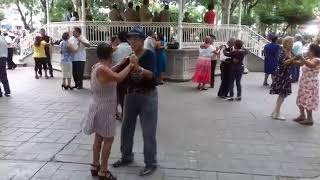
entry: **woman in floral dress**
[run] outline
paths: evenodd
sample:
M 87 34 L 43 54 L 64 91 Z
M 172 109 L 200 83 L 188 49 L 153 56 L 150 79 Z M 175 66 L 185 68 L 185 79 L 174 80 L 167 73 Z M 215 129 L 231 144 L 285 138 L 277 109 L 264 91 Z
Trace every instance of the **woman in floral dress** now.
M 309 58 L 301 63 L 303 64 L 302 71 L 302 76 L 300 80 L 298 94 L 296 103 L 300 110 L 300 116 L 293 120 L 303 125 L 313 125 L 313 122 L 312 111 L 317 110 L 317 109 L 319 105 L 319 81 L 318 76 L 320 71 L 319 67 L 320 63 L 320 46 L 319 46 L 315 44 L 311 44 L 309 48 L 308 54 Z M 305 115 L 305 114 L 305 110 L 307 113 L 307 119 Z
M 285 119 L 280 113 L 281 106 L 285 98 L 291 94 L 292 93 L 291 86 L 291 82 L 289 70 L 291 65 L 296 63 L 297 61 L 296 57 L 293 57 L 292 50 L 294 38 L 292 37 L 287 37 L 283 39 L 283 47 L 280 51 L 279 63 L 277 68 L 274 74 L 273 75 L 273 81 L 271 85 L 270 95 L 271 94 L 277 94 L 278 96 L 275 108 L 271 115 L 272 118 L 278 120 L 285 120 Z

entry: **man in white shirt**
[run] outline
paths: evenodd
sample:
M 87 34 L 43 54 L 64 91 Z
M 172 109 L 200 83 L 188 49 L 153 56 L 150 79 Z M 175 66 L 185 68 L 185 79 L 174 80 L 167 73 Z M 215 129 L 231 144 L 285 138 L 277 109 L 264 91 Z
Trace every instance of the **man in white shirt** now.
M 1 35 L 1 29 L 0 31 L 0 79 L 2 83 L 5 92 L 5 96 L 9 97 L 11 93 L 10 90 L 9 83 L 7 78 L 6 67 L 6 63 L 7 59 L 8 51 L 7 43 L 4 36 Z M 0 97 L 2 97 L 2 91 L 0 87 Z
M 4 32 L 3 35 L 4 36 L 7 43 L 8 50 L 7 63 L 8 69 L 14 70 L 17 66 L 13 61 L 14 47 L 14 40 L 9 36 L 7 32 Z
M 118 39 L 120 40 L 120 44 L 117 46 L 116 50 L 113 54 L 112 59 L 114 65 L 118 64 L 119 63 L 124 59 L 130 56 L 133 52 L 131 47 L 127 41 L 127 33 L 123 31 L 118 34 Z M 118 104 L 120 104 L 123 113 L 124 98 L 126 94 L 127 90 L 127 82 L 125 81 L 121 82 L 120 81 L 117 85 L 117 92 Z M 117 119 L 121 119 L 122 115 L 118 112 L 117 117 Z
M 156 44 L 155 37 L 155 33 L 153 31 L 149 31 L 148 33 L 148 37 L 145 39 L 144 44 L 144 49 L 147 49 L 153 52 L 155 52 L 155 42 Z
M 89 42 L 85 37 L 81 35 L 81 30 L 79 27 L 75 27 L 73 31 L 73 35 L 69 40 L 73 47 L 79 50 L 73 55 L 72 59 L 73 69 L 73 77 L 75 84 L 74 88 L 81 89 L 83 88 L 83 78 L 85 65 L 86 59 L 86 47 L 90 47 L 90 43 Z M 79 45 L 79 49 L 78 47 Z
M 302 41 L 302 36 L 300 35 L 296 35 L 295 37 L 295 41 L 293 46 L 292 51 L 295 56 L 303 54 L 302 53 L 303 46 Z M 290 70 L 291 78 L 292 82 L 294 83 L 299 81 L 300 70 L 300 66 L 292 66 Z
M 214 50 L 213 55 L 211 58 L 211 78 L 210 87 L 213 88 L 214 88 L 215 76 L 215 71 L 217 63 L 218 57 L 220 55 L 220 51 L 219 48 L 214 46 L 214 43 L 216 39 L 216 36 L 212 34 L 208 36 L 212 37 L 211 38 L 211 43 Z

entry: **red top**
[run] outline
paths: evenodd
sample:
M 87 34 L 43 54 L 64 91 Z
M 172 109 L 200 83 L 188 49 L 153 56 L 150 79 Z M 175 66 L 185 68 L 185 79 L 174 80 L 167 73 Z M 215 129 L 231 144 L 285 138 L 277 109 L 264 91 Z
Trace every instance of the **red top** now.
M 204 18 L 204 22 L 208 24 L 215 24 L 215 19 L 216 13 L 212 10 L 210 10 L 206 12 Z

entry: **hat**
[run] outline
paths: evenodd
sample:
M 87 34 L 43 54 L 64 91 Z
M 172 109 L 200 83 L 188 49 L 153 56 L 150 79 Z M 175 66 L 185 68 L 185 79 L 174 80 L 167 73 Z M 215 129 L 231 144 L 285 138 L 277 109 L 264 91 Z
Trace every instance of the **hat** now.
M 144 30 L 140 27 L 135 27 L 129 31 L 128 34 L 129 37 L 133 36 L 140 37 L 144 39 L 145 39 L 145 34 Z

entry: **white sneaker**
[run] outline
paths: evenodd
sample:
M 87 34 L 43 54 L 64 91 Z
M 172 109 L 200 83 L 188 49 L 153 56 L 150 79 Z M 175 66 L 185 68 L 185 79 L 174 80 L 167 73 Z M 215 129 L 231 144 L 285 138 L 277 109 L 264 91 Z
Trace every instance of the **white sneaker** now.
M 286 120 L 286 118 L 277 113 L 272 113 L 272 118 L 275 120 Z

